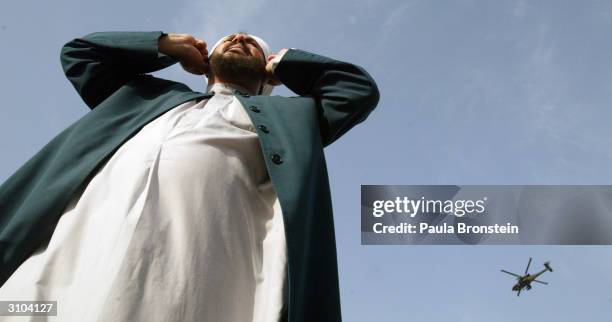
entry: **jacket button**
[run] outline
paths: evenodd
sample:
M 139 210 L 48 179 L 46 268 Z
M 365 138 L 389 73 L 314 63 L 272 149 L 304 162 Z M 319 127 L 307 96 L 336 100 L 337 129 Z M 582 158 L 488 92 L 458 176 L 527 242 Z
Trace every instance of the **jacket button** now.
M 260 109 L 256 106 L 254 105 L 249 107 L 251 111 L 258 113 L 260 112 Z
M 280 155 L 276 154 L 271 154 L 270 157 L 273 163 L 277 164 L 281 164 L 283 161 Z
M 268 128 L 264 125 L 259 125 L 258 127 L 261 131 L 265 133 L 269 133 L 269 132 Z

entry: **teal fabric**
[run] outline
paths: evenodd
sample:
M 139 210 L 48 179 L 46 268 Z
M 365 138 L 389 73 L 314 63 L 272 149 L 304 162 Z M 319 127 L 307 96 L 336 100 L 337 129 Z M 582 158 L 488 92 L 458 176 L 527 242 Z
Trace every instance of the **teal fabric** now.
M 146 74 L 177 63 L 173 58 L 157 53 L 157 40 L 164 33 L 157 32 L 98 32 L 68 42 L 61 50 L 61 62 L 66 75 L 91 111 L 58 135 L 24 165 L 0 187 L 0 284 L 4 283 L 17 268 L 35 251 L 48 242 L 65 207 L 87 184 L 92 175 L 109 159 L 118 148 L 150 121 L 183 102 L 207 98 L 213 94 L 193 91 L 184 84 L 151 76 Z M 364 120 L 377 104 L 380 95 L 375 82 L 365 70 L 357 66 L 297 49 L 291 49 L 285 54 L 275 70 L 275 75 L 299 97 L 266 96 L 237 96 L 257 129 L 270 178 L 278 195 L 284 218 L 288 255 L 288 322 L 341 321 L 334 226 L 328 178 L 323 148 L 335 141 L 355 125 Z M 258 126 L 263 124 L 267 129 L 264 133 Z

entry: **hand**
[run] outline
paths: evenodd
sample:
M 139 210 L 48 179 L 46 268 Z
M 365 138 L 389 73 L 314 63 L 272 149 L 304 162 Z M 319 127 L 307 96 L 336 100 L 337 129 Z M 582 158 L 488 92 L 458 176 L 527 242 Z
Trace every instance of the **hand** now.
M 282 56 L 289 49 L 282 49 L 276 54 L 271 54 L 268 56 L 267 63 L 265 68 L 267 77 L 267 84 L 274 86 L 276 86 L 282 84 L 280 80 L 277 79 L 273 72 L 274 70 L 274 62 L 273 60 L 278 56 Z
M 174 58 L 178 60 L 185 71 L 198 75 L 207 74 L 209 69 L 208 52 L 206 48 L 206 44 L 203 40 L 197 39 L 191 35 L 187 34 L 180 34 L 170 33 L 160 37 L 158 41 L 158 50 L 162 53 Z

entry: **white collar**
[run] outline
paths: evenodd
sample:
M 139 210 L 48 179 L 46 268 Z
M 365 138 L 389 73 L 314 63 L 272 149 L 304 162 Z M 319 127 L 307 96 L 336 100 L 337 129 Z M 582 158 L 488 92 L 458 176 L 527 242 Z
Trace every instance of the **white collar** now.
M 227 83 L 223 83 L 215 82 L 217 83 L 210 84 L 206 87 L 208 92 L 212 92 L 220 94 L 225 94 L 230 95 L 235 94 L 242 95 L 246 94 L 255 95 L 243 87 L 233 84 Z

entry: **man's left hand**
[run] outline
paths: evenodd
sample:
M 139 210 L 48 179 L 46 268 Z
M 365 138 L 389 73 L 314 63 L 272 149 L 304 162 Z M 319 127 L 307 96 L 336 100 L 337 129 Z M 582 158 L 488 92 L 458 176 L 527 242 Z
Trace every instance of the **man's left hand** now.
M 282 84 L 280 80 L 278 80 L 274 74 L 274 70 L 276 66 L 284 54 L 288 49 L 284 48 L 286 49 L 282 49 L 276 54 L 271 54 L 268 56 L 268 60 L 265 68 L 266 70 L 267 80 L 267 84 L 275 86 Z

